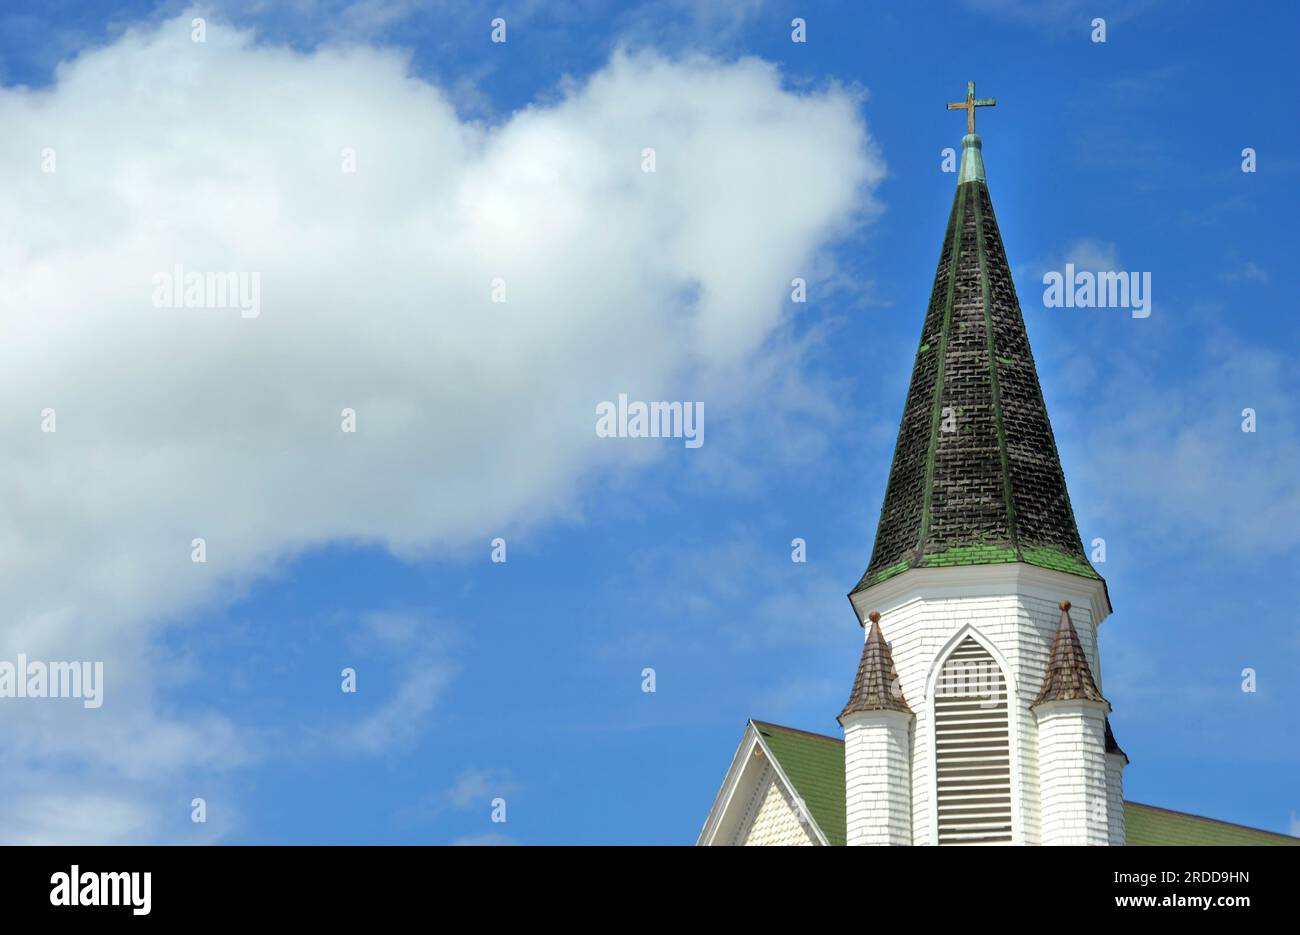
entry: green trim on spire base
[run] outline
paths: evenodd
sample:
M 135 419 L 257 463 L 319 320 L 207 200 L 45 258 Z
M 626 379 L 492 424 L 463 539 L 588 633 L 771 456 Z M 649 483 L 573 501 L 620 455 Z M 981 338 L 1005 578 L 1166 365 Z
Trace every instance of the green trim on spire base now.
M 957 546 L 938 553 L 925 555 L 917 564 L 906 561 L 899 562 L 865 578 L 855 590 L 879 584 L 914 567 L 925 568 L 1021 563 L 1070 574 L 1094 580 L 1104 580 L 1086 561 L 1057 548 L 1049 547 L 1026 549 L 1019 555 L 1012 549 L 995 546 Z

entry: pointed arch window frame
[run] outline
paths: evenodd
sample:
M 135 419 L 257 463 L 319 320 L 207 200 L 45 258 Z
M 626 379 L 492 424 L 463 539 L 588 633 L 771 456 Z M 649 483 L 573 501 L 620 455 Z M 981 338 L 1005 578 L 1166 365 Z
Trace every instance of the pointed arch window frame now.
M 969 636 L 987 652 L 999 668 L 1007 688 L 1008 735 L 1010 777 L 1011 840 L 1002 846 L 1018 846 L 1026 844 L 1025 825 L 1026 814 L 1020 778 L 1021 770 L 1020 743 L 1021 739 L 1020 702 L 1017 682 L 1013 679 L 1014 671 L 996 645 L 973 624 L 968 623 L 961 626 L 948 640 L 936 655 L 927 674 L 924 705 L 928 745 L 929 783 L 927 801 L 926 844 L 939 846 L 938 793 L 938 736 L 936 712 L 936 688 L 944 666 L 954 651 Z

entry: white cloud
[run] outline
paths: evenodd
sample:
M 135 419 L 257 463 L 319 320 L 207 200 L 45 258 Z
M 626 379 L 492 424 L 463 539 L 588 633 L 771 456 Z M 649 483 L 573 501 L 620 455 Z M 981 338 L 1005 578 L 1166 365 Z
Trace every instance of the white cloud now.
M 456 778 L 447 795 L 447 800 L 453 807 L 463 810 L 481 808 L 486 812 L 490 807 L 493 799 L 499 797 L 509 797 L 519 789 L 507 770 L 473 768 L 462 771 Z
M 0 810 L 0 839 L 7 845 L 97 845 L 143 840 L 180 844 L 206 844 L 218 840 L 232 828 L 238 810 L 224 792 L 215 795 L 210 787 L 192 793 L 178 792 L 160 809 L 127 786 L 108 788 L 97 782 L 94 788 L 85 788 L 74 782 L 41 780 L 39 787 L 10 779 Z M 191 823 L 193 797 L 204 797 L 206 805 L 205 822 Z
M 105 844 L 134 839 L 153 838 L 156 832 L 156 818 L 147 807 L 128 797 L 118 797 L 81 791 L 64 794 L 35 794 L 20 797 L 4 809 L 6 821 L 4 840 L 9 844 Z
M 575 510 L 582 482 L 593 474 L 667 455 L 669 449 L 596 439 L 593 406 L 623 390 L 640 399 L 700 397 L 718 420 L 755 385 L 734 378 L 780 349 L 789 279 L 821 264 L 820 247 L 860 218 L 883 171 L 850 94 L 834 87 L 795 95 L 769 64 L 618 54 L 588 81 L 494 126 L 462 122 L 441 90 L 410 76 L 401 53 L 366 47 L 289 51 L 210 21 L 206 44 L 191 43 L 188 14 L 85 53 L 60 67 L 52 88 L 0 90 L 0 120 L 6 128 L 0 210 L 11 222 L 0 229 L 0 353 L 4 376 L 0 599 L 0 655 L 105 661 L 105 706 L 94 713 L 50 703 L 0 704 L 9 774 L 36 775 L 37 763 L 67 757 L 93 773 L 164 787 L 189 770 L 248 762 L 238 729 L 216 710 L 184 718 L 164 713 L 155 692 L 157 669 L 174 661 L 158 647 L 159 629 L 208 602 L 226 601 L 297 553 L 326 541 L 379 543 L 404 557 L 446 554 Z M 260 272 L 263 314 L 247 321 L 235 310 L 155 309 L 151 277 L 180 263 L 188 270 Z M 392 703 L 437 696 L 442 683 L 413 673 Z M 399 742 L 396 708 L 360 726 L 386 743 Z M 208 564 L 190 562 L 190 540 L 207 539 Z M 507 304 L 488 301 L 493 277 L 507 279 Z M 135 818 L 112 831 L 131 840 L 150 825 Z M 357 409 L 358 432 L 339 431 L 342 408 Z M 642 148 L 657 149 L 657 173 L 640 172 Z M 342 149 L 356 149 L 357 173 L 340 172 Z M 56 409 L 58 433 L 40 432 L 43 409 Z M 57 172 L 40 171 L 44 151 L 53 150 Z

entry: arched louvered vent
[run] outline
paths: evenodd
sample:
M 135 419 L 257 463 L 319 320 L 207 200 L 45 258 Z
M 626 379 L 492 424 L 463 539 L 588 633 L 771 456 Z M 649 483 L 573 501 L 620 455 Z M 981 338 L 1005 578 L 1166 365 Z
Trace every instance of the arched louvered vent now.
M 940 845 L 1010 843 L 1011 839 L 1010 753 L 1006 680 L 994 658 L 974 639 L 968 636 L 952 651 L 942 667 L 935 695 L 938 833 Z

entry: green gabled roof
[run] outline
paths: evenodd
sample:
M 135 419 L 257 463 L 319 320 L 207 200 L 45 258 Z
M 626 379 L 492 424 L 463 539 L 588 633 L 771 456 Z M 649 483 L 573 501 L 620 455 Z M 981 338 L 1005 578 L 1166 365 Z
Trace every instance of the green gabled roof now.
M 753 725 L 802 800 L 831 845 L 846 845 L 846 804 L 843 743 L 835 738 L 806 732 L 760 721 L 752 721 Z
M 843 742 L 837 738 L 754 720 L 753 725 L 832 846 L 846 844 L 845 789 Z M 1300 838 L 1132 802 L 1125 802 L 1126 837 L 1128 846 L 1300 846 Z
M 1126 837 L 1129 846 L 1300 846 L 1300 838 L 1210 819 L 1139 803 L 1125 802 Z
M 1019 562 L 1099 580 L 1082 546 L 1006 255 L 982 170 L 966 171 L 979 152 L 979 138 L 969 134 L 963 141 L 963 171 L 956 192 L 914 363 L 870 564 L 854 590 L 855 594 L 908 569 Z

